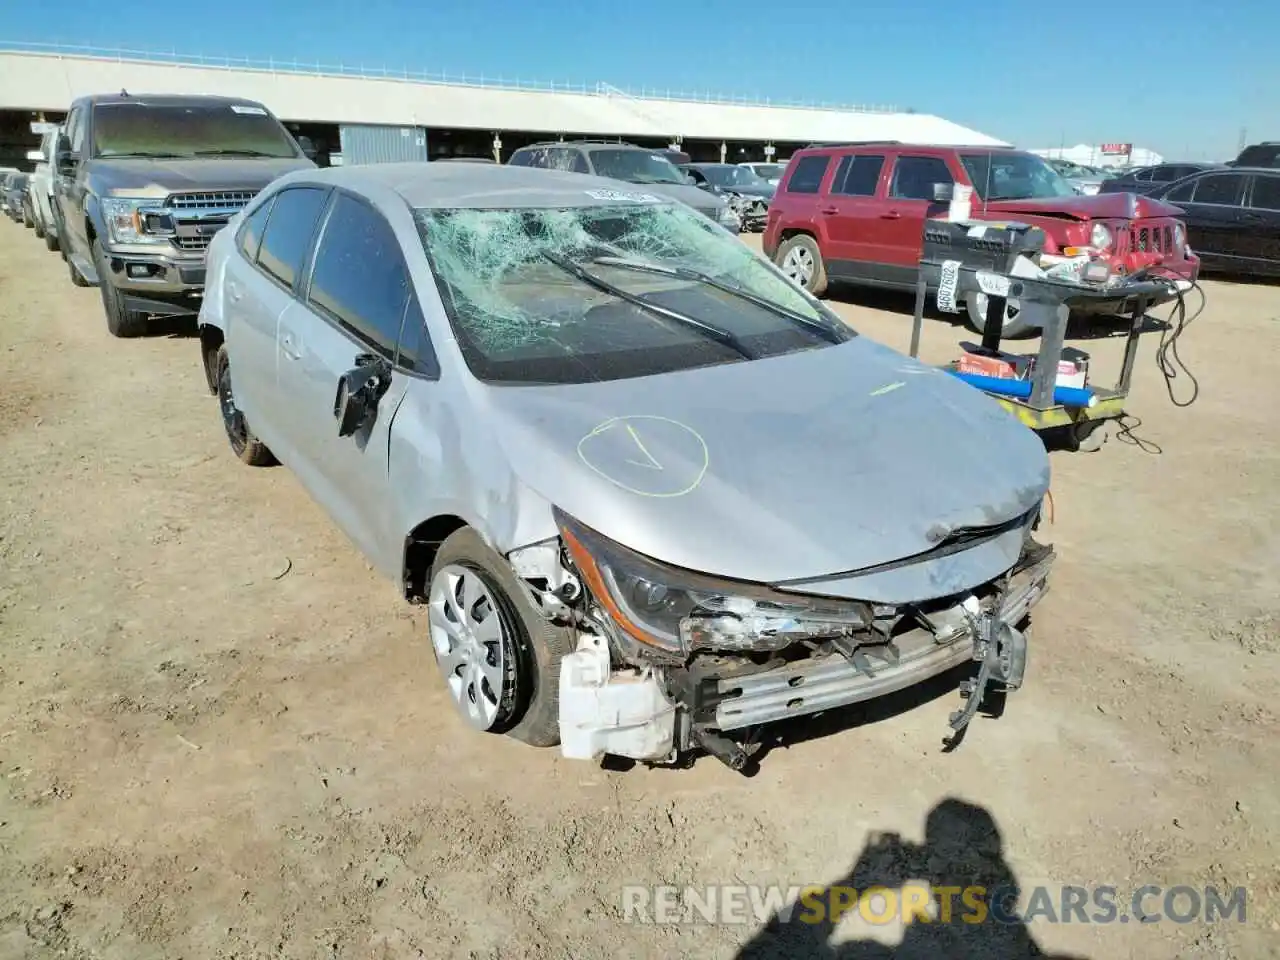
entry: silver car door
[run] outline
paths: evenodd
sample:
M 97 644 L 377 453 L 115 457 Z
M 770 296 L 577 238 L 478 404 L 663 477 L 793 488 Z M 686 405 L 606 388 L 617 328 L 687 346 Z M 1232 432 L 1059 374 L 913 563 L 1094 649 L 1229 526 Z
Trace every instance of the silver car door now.
M 388 466 L 391 425 L 412 377 L 397 366 L 397 343 L 410 297 L 408 272 L 395 233 L 385 219 L 367 202 L 343 191 L 336 193 L 321 230 L 306 291 L 305 305 L 284 315 L 280 341 L 289 340 L 291 350 L 282 349 L 279 381 L 283 403 L 291 412 L 291 439 L 297 443 L 297 474 L 311 493 L 374 564 L 386 573 L 398 572 L 404 532 L 396 529 L 389 486 Z M 340 382 L 359 367 L 372 365 L 382 368 L 381 381 L 370 402 L 370 415 L 352 435 L 341 436 L 335 411 Z
M 278 380 L 278 347 L 280 318 L 295 304 L 296 291 L 302 278 L 320 216 L 328 197 L 328 190 L 315 187 L 293 187 L 278 191 L 271 200 L 263 221 L 264 205 L 251 210 L 237 237 L 240 255 L 229 258 L 224 283 L 228 351 L 231 357 L 232 380 L 238 403 L 252 429 L 284 463 L 291 463 L 293 448 L 289 410 L 283 405 Z

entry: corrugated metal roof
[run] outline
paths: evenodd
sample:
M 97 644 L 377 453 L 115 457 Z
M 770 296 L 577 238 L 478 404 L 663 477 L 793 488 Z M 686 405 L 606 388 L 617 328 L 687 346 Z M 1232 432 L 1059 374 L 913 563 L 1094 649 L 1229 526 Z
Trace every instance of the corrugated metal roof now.
M 792 142 L 823 140 L 891 139 L 931 143 L 999 143 L 991 137 L 928 114 L 880 113 L 637 98 L 610 93 L 569 93 L 448 84 L 399 79 L 315 74 L 23 52 L 0 52 L 0 109 L 64 110 L 75 96 L 112 91 L 193 93 L 246 97 L 263 102 L 282 118 L 297 121 L 398 125 L 560 134 Z

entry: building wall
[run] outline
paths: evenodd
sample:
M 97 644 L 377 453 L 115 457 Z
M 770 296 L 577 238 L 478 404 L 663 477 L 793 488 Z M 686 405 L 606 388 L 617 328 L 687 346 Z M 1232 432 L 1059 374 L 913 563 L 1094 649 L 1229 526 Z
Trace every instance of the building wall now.
M 344 124 L 339 131 L 343 164 L 348 166 L 358 164 L 428 160 L 427 132 L 424 128 Z
M 280 118 L 294 121 L 542 133 L 552 138 L 560 134 L 672 139 L 676 137 L 745 141 L 803 143 L 811 141 L 893 139 L 919 143 L 976 144 L 1001 142 L 984 134 L 927 114 L 857 112 L 642 99 L 614 93 L 566 93 L 441 84 L 416 80 L 311 74 L 95 57 L 0 51 L 0 110 L 64 110 L 75 96 L 128 89 L 132 93 L 164 92 L 239 96 L 264 102 Z

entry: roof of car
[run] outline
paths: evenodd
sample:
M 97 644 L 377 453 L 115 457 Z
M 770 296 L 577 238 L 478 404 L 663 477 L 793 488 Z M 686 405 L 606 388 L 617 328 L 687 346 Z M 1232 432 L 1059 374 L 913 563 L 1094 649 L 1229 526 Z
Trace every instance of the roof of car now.
M 96 105 L 107 104 L 125 104 L 159 106 L 174 106 L 216 103 L 262 106 L 259 102 L 247 98 L 206 95 L 163 94 L 131 93 L 122 92 L 110 94 L 93 94 L 79 99 Z
M 332 184 L 359 192 L 375 189 L 389 189 L 400 195 L 409 206 L 416 208 L 539 208 L 609 206 L 627 202 L 670 203 L 670 199 L 647 192 L 643 186 L 627 184 L 598 176 L 531 167 L 491 164 L 406 162 L 402 163 L 381 163 L 298 171 L 283 178 L 280 183 L 303 181 Z

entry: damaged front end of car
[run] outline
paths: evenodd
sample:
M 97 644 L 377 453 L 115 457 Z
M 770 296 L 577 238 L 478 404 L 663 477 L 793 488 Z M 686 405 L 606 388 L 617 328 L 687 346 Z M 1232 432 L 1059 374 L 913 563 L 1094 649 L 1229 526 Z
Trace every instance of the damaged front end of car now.
M 563 658 L 559 683 L 561 753 L 573 759 L 598 759 L 607 754 L 652 763 L 674 763 L 687 751 L 703 749 L 739 772 L 748 765 L 760 726 L 795 717 L 809 716 L 901 690 L 968 663 L 978 666 L 973 677 L 960 685 L 964 706 L 951 716 L 952 742 L 957 743 L 989 689 L 1016 690 L 1021 684 L 1026 662 L 1025 621 L 1045 591 L 1055 552 L 1032 538 L 1039 507 L 1000 528 L 1023 538 L 1018 561 L 998 577 L 946 596 L 898 604 L 874 603 L 721 579 L 668 566 L 635 552 L 557 510 L 559 537 L 513 551 L 508 557 L 543 617 L 577 631 L 577 649 Z M 926 555 L 913 562 L 937 562 Z

